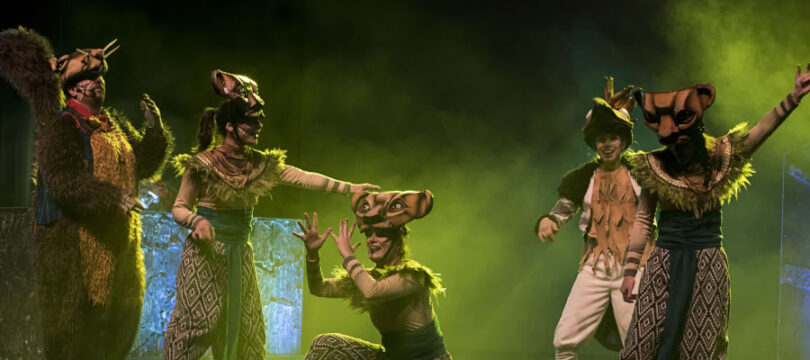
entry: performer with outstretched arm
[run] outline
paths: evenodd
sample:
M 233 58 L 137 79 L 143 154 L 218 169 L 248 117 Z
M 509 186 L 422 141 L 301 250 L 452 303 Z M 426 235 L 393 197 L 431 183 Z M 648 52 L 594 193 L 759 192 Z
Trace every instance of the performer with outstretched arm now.
M 258 87 L 254 81 L 244 76 L 216 70 L 212 72 L 212 81 L 216 93 L 228 98 L 215 109 L 206 109 L 201 118 L 196 155 L 179 155 L 174 162 L 178 172 L 184 177 L 172 211 L 175 221 L 193 231 L 185 243 L 177 279 L 177 298 L 164 343 L 164 359 L 198 359 L 212 346 L 216 358 L 228 359 L 262 359 L 264 355 L 265 329 L 250 237 L 253 210 L 260 196 L 268 195 L 274 185 L 290 185 L 306 189 L 345 193 L 377 189 L 376 185 L 364 184 L 359 185 L 333 179 L 320 174 L 305 171 L 284 163 L 284 151 L 277 149 L 266 151 L 254 149 L 262 126 L 264 103 L 258 93 Z M 223 137 L 221 145 L 209 149 L 215 130 Z
M 625 300 L 631 301 L 636 272 L 646 239 L 651 231 L 656 209 L 660 207 L 657 244 L 649 258 L 640 284 L 636 308 L 621 359 L 725 359 L 728 345 L 727 330 L 730 301 L 728 263 L 722 245 L 722 206 L 747 185 L 747 179 L 753 172 L 749 159 L 752 154 L 792 112 L 810 89 L 810 63 L 804 73 L 799 66 L 796 76 L 794 89 L 749 132 L 744 123 L 734 127 L 727 135 L 717 138 L 706 135 L 703 130 L 703 114 L 715 100 L 715 90 L 710 84 L 701 84 L 677 91 L 658 93 L 635 91 L 636 101 L 642 105 L 645 123 L 657 134 L 664 148 L 634 156 L 632 173 L 643 189 L 631 236 L 622 289 Z

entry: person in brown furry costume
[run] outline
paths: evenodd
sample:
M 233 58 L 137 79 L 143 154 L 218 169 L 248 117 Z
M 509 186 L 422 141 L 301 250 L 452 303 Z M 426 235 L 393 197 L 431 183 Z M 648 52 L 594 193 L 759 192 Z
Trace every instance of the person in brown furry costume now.
M 125 359 L 137 334 L 145 287 L 143 256 L 140 247 L 140 204 L 136 201 L 138 181 L 158 177 L 170 152 L 172 138 L 162 123 L 158 108 L 145 93 L 140 104 L 146 118 L 144 129 L 136 130 L 122 114 L 102 106 L 106 95 L 103 74 L 107 71 L 106 57 L 116 50 L 112 43 L 103 49 L 84 49 L 55 59 L 48 40 L 32 31 L 21 28 L 0 32 L 0 72 L 31 105 L 36 123 L 38 169 L 35 238 L 37 257 L 35 267 L 46 357 L 50 359 Z

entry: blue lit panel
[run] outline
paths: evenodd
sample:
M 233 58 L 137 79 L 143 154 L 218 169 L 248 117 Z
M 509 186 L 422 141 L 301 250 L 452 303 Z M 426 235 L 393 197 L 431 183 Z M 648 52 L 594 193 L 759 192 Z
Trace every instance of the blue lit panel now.
M 810 224 L 807 220 L 807 214 L 810 214 L 810 156 L 810 148 L 806 148 L 785 155 L 783 167 L 782 222 L 780 269 L 779 310 L 777 341 L 778 359 L 810 359 L 810 241 L 806 241 L 810 235 Z
M 295 221 L 287 219 L 254 218 L 252 238 L 256 266 L 262 299 L 263 311 L 266 322 L 266 351 L 271 354 L 292 354 L 300 352 L 302 312 L 303 260 L 305 251 L 300 240 L 291 235 Z M 143 229 L 142 245 L 146 270 L 146 289 L 142 316 L 138 336 L 130 354 L 132 358 L 154 357 L 162 354 L 164 334 L 175 304 L 176 286 L 176 275 L 181 258 L 183 242 L 189 231 L 174 223 L 169 212 L 157 211 L 144 211 L 142 215 Z
M 269 354 L 292 354 L 300 352 L 301 340 L 304 263 L 305 250 L 302 241 L 290 234 L 294 230 L 300 231 L 294 219 L 254 218 L 252 240 L 266 326 L 266 339 L 265 348 Z

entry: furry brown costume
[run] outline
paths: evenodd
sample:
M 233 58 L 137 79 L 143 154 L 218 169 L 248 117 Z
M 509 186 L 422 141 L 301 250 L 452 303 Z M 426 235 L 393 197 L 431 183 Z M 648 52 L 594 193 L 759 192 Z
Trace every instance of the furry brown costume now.
M 32 106 L 38 137 L 36 150 L 39 175 L 36 231 L 37 261 L 37 287 L 42 316 L 43 338 L 47 357 L 53 359 L 125 359 L 136 336 L 143 301 L 144 281 L 143 256 L 140 247 L 140 215 L 121 202 L 137 196 L 137 182 L 158 175 L 170 152 L 171 137 L 158 118 L 157 125 L 138 132 L 120 113 L 104 109 L 94 115 L 74 100 L 65 105 L 59 66 L 48 40 L 32 31 L 21 28 L 0 32 L 0 72 Z M 87 50 L 72 55 L 81 57 Z

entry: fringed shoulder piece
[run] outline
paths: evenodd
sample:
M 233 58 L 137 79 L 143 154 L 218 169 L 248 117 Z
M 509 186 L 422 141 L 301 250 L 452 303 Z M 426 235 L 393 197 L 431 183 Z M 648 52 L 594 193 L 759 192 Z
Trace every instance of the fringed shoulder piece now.
M 228 202 L 240 202 L 247 207 L 255 206 L 259 197 L 268 193 L 280 180 L 280 175 L 285 165 L 286 151 L 279 149 L 261 151 L 248 148 L 247 158 L 253 165 L 253 169 L 249 174 L 230 177 L 225 175 L 201 153 L 195 155 L 183 154 L 175 156 L 172 160 L 172 164 L 175 169 L 177 176 L 182 176 L 187 170 L 199 175 L 204 187 L 202 193 L 216 199 Z M 243 186 L 233 186 L 234 181 L 243 184 Z
M 373 278 L 378 281 L 398 273 L 408 273 L 422 275 L 424 278 L 423 286 L 434 296 L 443 295 L 446 290 L 442 287 L 440 275 L 434 272 L 429 268 L 413 260 L 406 260 L 402 264 L 395 266 L 388 266 L 381 268 L 366 269 Z M 336 267 L 333 271 L 333 277 L 337 282 L 341 294 L 345 294 L 349 301 L 351 307 L 364 312 L 371 310 L 377 303 L 366 299 L 357 287 L 354 281 L 342 267 Z
M 633 166 L 631 173 L 641 186 L 660 198 L 673 204 L 676 208 L 686 211 L 692 211 L 699 214 L 725 204 L 737 197 L 740 191 L 745 189 L 750 182 L 748 178 L 755 173 L 749 161 L 750 154 L 745 152 L 743 143 L 748 135 L 749 131 L 746 123 L 741 123 L 733 128 L 728 134 L 717 139 L 704 134 L 707 149 L 713 167 L 712 176 L 709 183 L 709 191 L 701 196 L 695 192 L 681 179 L 670 175 L 666 170 L 664 162 L 668 160 L 673 161 L 672 156 L 666 148 L 659 149 L 648 153 L 641 152 L 634 155 L 631 159 Z

